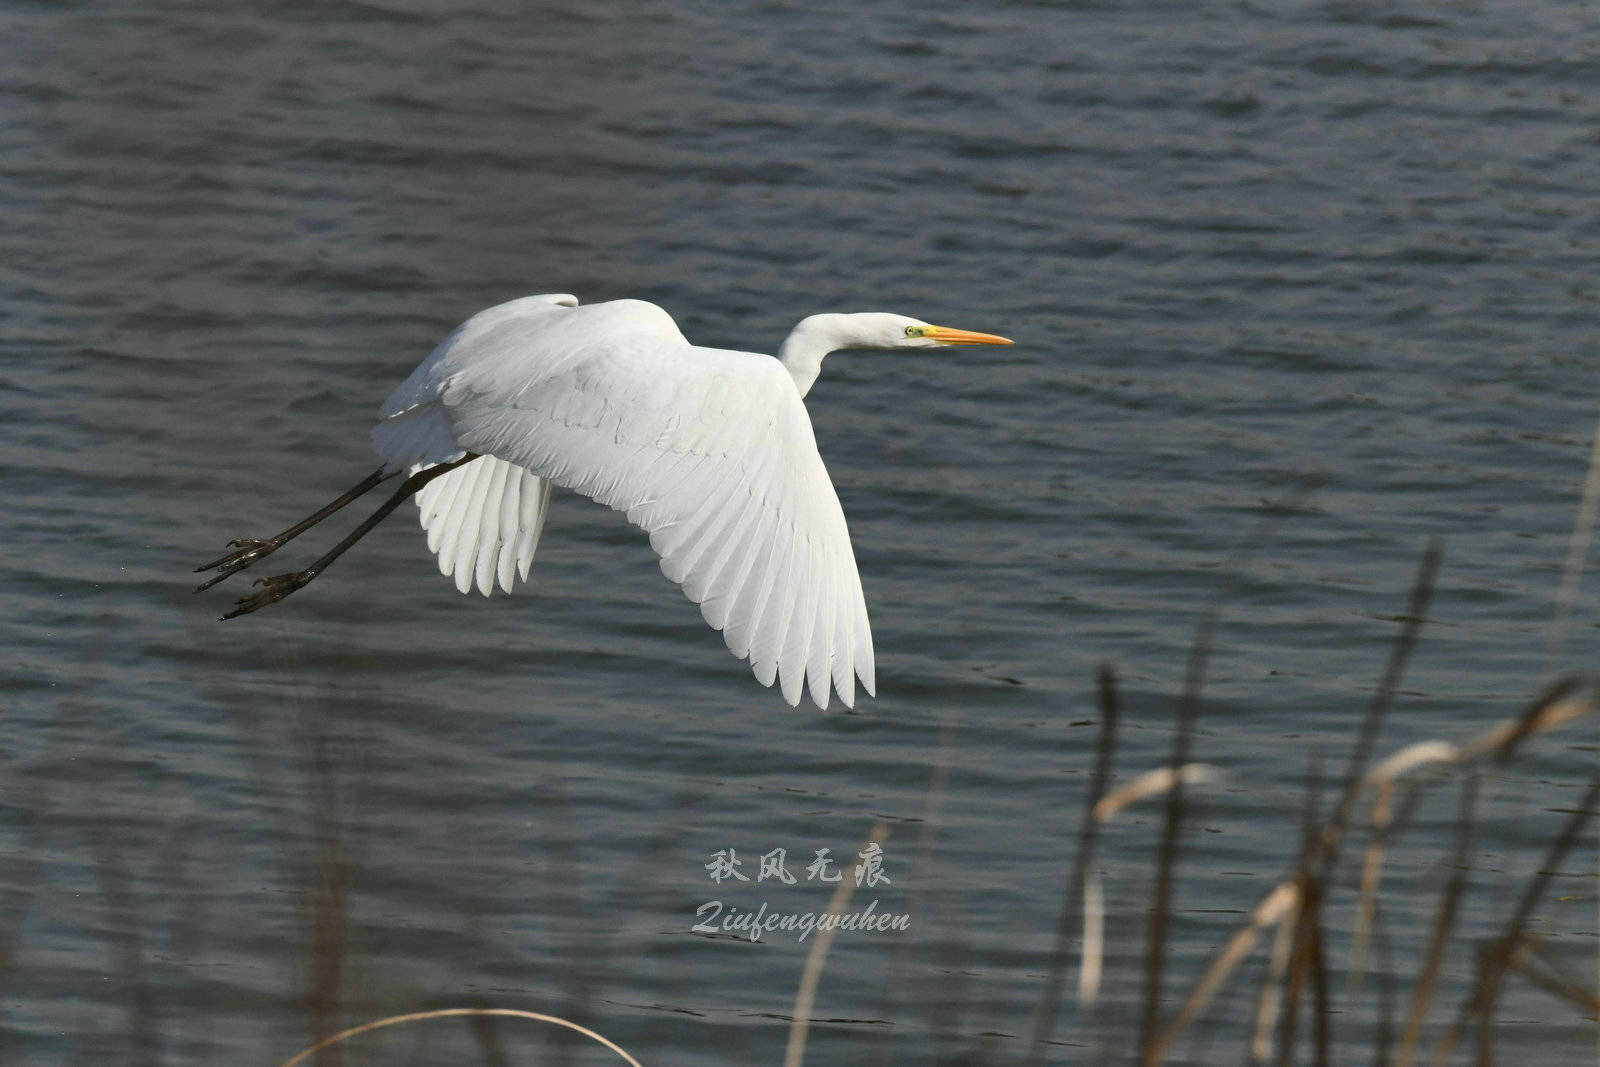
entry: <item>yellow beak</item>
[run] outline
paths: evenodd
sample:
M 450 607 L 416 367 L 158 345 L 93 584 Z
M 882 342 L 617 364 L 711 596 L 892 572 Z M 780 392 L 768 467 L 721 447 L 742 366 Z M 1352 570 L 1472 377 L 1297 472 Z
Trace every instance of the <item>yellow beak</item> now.
M 1009 345 L 1015 343 L 1009 339 L 995 335 L 939 326 L 931 326 L 924 331 L 923 336 L 943 344 L 952 345 Z

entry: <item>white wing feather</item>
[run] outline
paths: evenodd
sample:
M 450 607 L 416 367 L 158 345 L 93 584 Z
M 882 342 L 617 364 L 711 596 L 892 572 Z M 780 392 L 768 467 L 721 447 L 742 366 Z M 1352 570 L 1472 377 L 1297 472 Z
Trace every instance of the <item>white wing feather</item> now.
M 791 706 L 807 687 L 814 703 L 826 709 L 832 690 L 852 706 L 856 678 L 872 694 L 875 666 L 866 608 L 843 513 L 819 454 L 808 416 L 793 379 L 778 361 L 763 355 L 690 346 L 665 312 L 651 304 L 625 300 L 578 308 L 570 296 L 529 297 L 479 313 L 452 334 L 387 401 L 373 435 L 390 470 L 451 461 L 469 450 L 487 457 L 439 477 L 417 495 L 430 546 L 464 592 L 475 581 L 485 593 L 496 578 L 505 589 L 510 559 L 524 576 L 543 521 L 549 483 L 565 486 L 621 511 L 648 532 L 664 573 L 701 607 L 704 618 L 766 686 L 777 680 Z
M 438 554 L 441 574 L 455 577 L 457 589 L 464 594 L 475 585 L 487 597 L 496 585 L 509 594 L 518 580 L 526 580 L 545 519 L 551 484 L 519 467 L 488 455 L 433 479 L 416 494 L 422 527 L 427 531 L 429 550 Z M 469 478 L 474 484 L 486 472 L 491 472 L 491 490 L 471 504 Z M 427 465 L 418 463 L 409 469 L 411 474 Z

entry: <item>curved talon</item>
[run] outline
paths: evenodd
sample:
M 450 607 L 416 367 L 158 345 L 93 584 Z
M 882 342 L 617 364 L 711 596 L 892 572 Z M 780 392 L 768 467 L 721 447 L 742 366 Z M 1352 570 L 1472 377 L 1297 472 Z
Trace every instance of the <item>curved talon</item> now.
M 194 592 L 199 593 L 232 575 L 252 565 L 273 552 L 283 543 L 279 540 L 260 540 L 244 538 L 230 541 L 228 546 L 236 550 L 195 569 L 196 573 L 219 568 L 219 573 L 197 586 Z
M 235 562 L 252 562 L 270 553 L 278 547 L 278 542 L 270 540 L 236 539 L 228 543 L 228 547 L 236 549 L 215 560 L 195 568 L 196 573 L 231 564 Z
M 253 612 L 281 600 L 310 581 L 312 575 L 302 571 L 257 579 L 254 585 L 262 587 L 259 591 L 240 597 L 233 610 L 222 616 L 222 620 Z
M 194 592 L 199 593 L 243 569 L 255 561 L 252 560 L 235 564 L 227 567 L 195 588 Z
M 192 593 L 197 594 L 204 591 L 213 585 L 229 576 L 230 572 L 223 572 L 202 583 L 195 588 Z

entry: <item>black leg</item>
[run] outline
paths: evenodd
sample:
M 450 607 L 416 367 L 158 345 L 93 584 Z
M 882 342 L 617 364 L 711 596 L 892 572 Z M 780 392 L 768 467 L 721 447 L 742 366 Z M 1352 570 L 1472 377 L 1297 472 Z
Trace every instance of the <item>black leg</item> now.
M 426 468 L 409 477 L 386 502 L 348 536 L 304 570 L 257 580 L 258 590 L 239 599 L 234 609 L 220 618 L 227 619 L 252 612 L 283 599 L 308 583 L 330 564 L 375 527 L 405 500 L 435 478 L 477 458 L 478 454 L 468 453 L 459 460 Z
M 269 540 L 239 539 L 229 542 L 229 546 L 237 550 L 195 569 L 196 573 L 221 567 L 221 571 L 195 588 L 194 592 L 199 593 L 238 572 L 252 565 L 303 532 L 366 493 L 388 478 L 380 468 L 341 496 L 295 525 Z

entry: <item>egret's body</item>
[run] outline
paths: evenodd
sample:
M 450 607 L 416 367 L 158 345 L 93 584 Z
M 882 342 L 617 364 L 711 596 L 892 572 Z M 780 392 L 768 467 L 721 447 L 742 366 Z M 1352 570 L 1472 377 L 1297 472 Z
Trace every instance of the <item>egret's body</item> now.
M 796 326 L 778 356 L 691 346 L 664 310 L 643 301 L 623 300 L 579 307 L 574 297 L 554 294 L 522 298 L 480 312 L 454 331 L 385 401 L 372 437 L 384 467 L 344 497 L 270 542 L 239 542 L 240 550 L 209 565 L 223 571 L 201 588 L 244 568 L 386 477 L 409 471 L 407 482 L 371 520 L 308 570 L 266 580 L 264 589 L 241 599 L 232 617 L 272 603 L 298 588 L 406 497 L 415 492 L 430 548 L 461 591 L 506 589 L 527 578 L 553 485 L 570 488 L 618 510 L 647 531 L 667 577 L 678 584 L 765 686 L 779 679 L 786 701 L 797 704 L 804 686 L 824 709 L 833 690 L 851 706 L 857 678 L 869 694 L 874 691 L 874 655 L 866 607 L 842 510 L 819 454 L 803 401 L 827 353 L 845 348 L 920 348 L 951 344 L 1009 344 L 1002 338 L 937 327 L 906 317 L 878 313 L 812 316 Z

